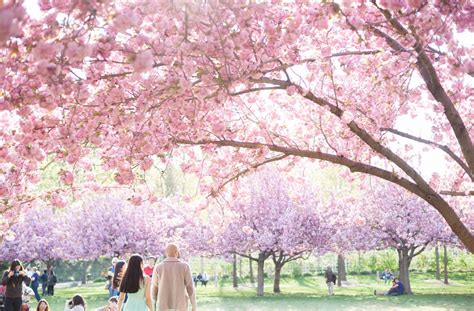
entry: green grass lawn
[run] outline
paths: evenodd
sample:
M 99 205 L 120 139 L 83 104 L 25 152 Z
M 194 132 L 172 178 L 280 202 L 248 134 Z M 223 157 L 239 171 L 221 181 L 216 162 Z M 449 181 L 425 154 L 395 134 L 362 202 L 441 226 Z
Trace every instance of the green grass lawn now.
M 412 274 L 412 288 L 415 294 L 410 296 L 390 297 L 373 296 L 373 290 L 386 290 L 388 286 L 370 276 L 348 276 L 348 283 L 342 287 L 335 287 L 335 296 L 328 297 L 326 287 L 322 277 L 303 277 L 295 279 L 289 278 L 282 279 L 281 288 L 282 294 L 271 294 L 272 286 L 271 280 L 266 280 L 266 292 L 265 297 L 255 297 L 255 289 L 244 283 L 236 290 L 232 289 L 228 280 L 224 281 L 217 287 L 212 283 L 206 288 L 197 286 L 198 310 L 221 311 L 234 311 L 261 310 L 265 311 L 286 310 L 397 310 L 474 310 L 474 273 L 464 273 L 462 274 L 453 274 L 449 285 L 445 285 L 438 281 L 432 279 L 431 275 L 417 274 Z M 84 296 L 88 304 L 88 311 L 107 303 L 107 293 L 102 284 L 89 284 L 85 286 L 57 290 L 57 295 L 49 299 L 53 311 L 63 311 L 65 300 L 77 293 Z

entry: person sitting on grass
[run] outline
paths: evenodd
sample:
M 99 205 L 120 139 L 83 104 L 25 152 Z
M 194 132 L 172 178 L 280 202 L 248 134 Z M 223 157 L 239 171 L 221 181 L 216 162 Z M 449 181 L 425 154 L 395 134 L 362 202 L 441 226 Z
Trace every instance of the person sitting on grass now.
M 114 297 L 109 298 L 107 306 L 96 309 L 95 311 L 118 311 L 118 297 L 116 296 L 112 296 Z
M 392 282 L 392 285 L 390 289 L 386 293 L 382 293 L 378 294 L 376 290 L 374 290 L 374 295 L 384 295 L 394 296 L 403 295 L 404 293 L 404 286 L 401 281 L 397 278 L 394 278 Z
M 83 298 L 79 295 L 75 295 L 71 300 L 67 301 L 66 302 L 65 308 L 64 311 L 85 311 L 86 309 L 86 304 Z

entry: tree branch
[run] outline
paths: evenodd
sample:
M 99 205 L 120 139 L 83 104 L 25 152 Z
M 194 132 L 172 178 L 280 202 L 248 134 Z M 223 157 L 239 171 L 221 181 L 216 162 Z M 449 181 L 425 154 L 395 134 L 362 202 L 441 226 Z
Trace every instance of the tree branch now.
M 474 192 L 473 190 L 469 191 L 455 191 L 444 190 L 440 191 L 441 196 L 442 195 L 455 196 L 474 196 Z
M 418 137 L 395 129 L 389 128 L 381 128 L 381 131 L 387 131 L 402 137 L 419 142 L 425 144 L 436 147 L 442 150 L 450 156 L 455 162 L 459 164 L 468 175 L 473 182 L 474 180 L 474 174 L 472 170 L 463 162 L 461 158 L 456 155 L 448 146 L 433 142 L 429 140 Z
M 230 96 L 235 96 L 244 94 L 253 92 L 265 90 L 269 90 L 284 89 L 284 88 L 279 86 L 276 86 L 272 87 L 267 87 L 253 88 L 241 91 L 240 91 L 233 93 L 229 93 Z
M 397 184 L 408 190 L 420 196 L 424 197 L 425 195 L 418 187 L 416 184 L 405 178 L 401 177 L 394 173 L 377 167 L 354 161 L 344 157 L 311 150 L 305 150 L 292 147 L 286 147 L 270 144 L 254 142 L 243 142 L 231 140 L 205 140 L 193 141 L 186 139 L 174 139 L 175 144 L 188 145 L 206 145 L 213 144 L 219 146 L 237 147 L 249 149 L 258 149 L 263 147 L 267 147 L 272 151 L 282 153 L 289 156 L 290 155 L 321 160 L 344 166 L 350 169 L 351 172 L 366 173 Z
M 283 155 L 274 157 L 253 165 L 249 168 L 243 170 L 238 173 L 226 181 L 218 187 L 216 191 L 212 192 L 210 195 L 214 196 L 215 195 L 221 191 L 226 185 L 232 181 L 236 180 L 251 171 L 251 169 L 255 169 L 266 164 L 277 161 L 281 160 L 289 156 L 290 155 L 284 154 Z
M 332 54 L 331 55 L 326 57 L 326 58 L 330 58 L 343 56 L 354 55 L 372 55 L 377 54 L 381 52 L 381 50 L 363 50 L 361 51 L 343 51 Z
M 425 82 L 428 89 L 432 95 L 444 107 L 444 113 L 448 120 L 454 132 L 467 163 L 471 171 L 474 171 L 474 146 L 468 132 L 463 120 L 450 98 L 442 86 L 436 71 L 424 48 L 423 42 L 416 32 L 415 27 L 411 26 L 408 28 L 416 41 L 413 47 L 417 54 L 417 60 L 416 64 L 419 72 Z M 375 0 L 373 0 L 374 5 L 380 10 L 385 17 L 396 30 L 403 35 L 409 35 L 408 30 L 395 18 L 393 18 L 389 11 L 383 9 L 377 6 Z M 385 38 L 388 45 L 398 52 L 402 51 L 409 52 L 401 44 L 387 34 L 372 26 L 368 27 L 377 35 Z
M 444 108 L 444 113 L 450 124 L 459 143 L 462 152 L 471 171 L 474 171 L 474 146 L 463 120 L 450 98 L 442 86 L 436 71 L 431 61 L 424 50 L 421 39 L 416 33 L 414 27 L 411 28 L 412 33 L 416 40 L 414 48 L 418 55 L 416 65 L 428 89 L 432 95 Z

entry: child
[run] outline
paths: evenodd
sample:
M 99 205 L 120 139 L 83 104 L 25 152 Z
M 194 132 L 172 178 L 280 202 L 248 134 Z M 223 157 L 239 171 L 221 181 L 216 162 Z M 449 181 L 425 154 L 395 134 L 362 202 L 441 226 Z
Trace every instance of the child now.
M 102 307 L 95 310 L 97 311 L 118 311 L 118 297 L 116 296 L 112 296 L 114 297 L 109 298 L 108 302 L 108 306 L 104 307 Z

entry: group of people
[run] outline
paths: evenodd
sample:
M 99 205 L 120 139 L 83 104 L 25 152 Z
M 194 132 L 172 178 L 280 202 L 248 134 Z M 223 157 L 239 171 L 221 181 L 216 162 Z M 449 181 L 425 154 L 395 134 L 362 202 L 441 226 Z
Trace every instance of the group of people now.
M 54 294 L 54 286 L 57 281 L 56 277 L 53 272 L 49 273 L 45 270 L 41 276 L 37 271 L 37 268 L 27 269 L 25 270 L 19 260 L 16 259 L 12 261 L 8 270 L 4 272 L 1 281 L 0 294 L 4 296 L 4 311 L 26 311 L 30 310 L 30 301 L 32 296 L 34 296 L 38 302 L 37 305 L 36 310 L 49 311 L 49 307 L 48 302 L 40 297 L 38 290 L 39 285 L 42 284 L 42 293 L 44 296 L 48 294 Z
M 141 255 L 132 255 L 127 262 L 116 258 L 113 259 L 112 264 L 108 272 L 108 278 L 107 287 L 109 291 L 109 301 L 108 306 L 98 309 L 102 311 L 144 311 L 148 310 L 159 311 L 171 310 L 182 311 L 188 310 L 189 303 L 193 310 L 196 311 L 196 301 L 193 283 L 193 279 L 189 265 L 180 259 L 180 253 L 178 247 L 174 244 L 169 244 L 165 250 L 166 258 L 159 264 L 155 265 L 157 259 L 153 257 L 146 258 L 146 265 Z
M 381 273 L 380 278 L 383 279 L 385 284 L 387 284 L 391 281 L 389 280 L 393 280 L 394 276 L 391 271 L 387 268 L 385 268 L 385 270 Z
M 195 292 L 193 284 L 193 279 L 189 265 L 180 259 L 180 252 L 176 244 L 169 244 L 165 250 L 166 258 L 159 264 L 155 265 L 156 258 L 147 258 L 146 266 L 142 257 L 136 254 L 131 256 L 127 262 L 123 260 L 115 259 L 111 268 L 108 288 L 110 297 L 107 306 L 99 309 L 101 311 L 145 311 L 149 310 L 158 311 L 172 310 L 179 311 L 186 311 L 190 304 L 193 311 L 197 311 Z M 19 311 L 30 310 L 29 299 L 25 303 L 24 294 L 24 289 L 29 288 L 30 296 L 34 295 L 37 299 L 37 289 L 42 278 L 35 270 L 30 278 L 23 268 L 19 260 L 14 260 L 7 271 L 3 274 L 2 282 L 5 286 L 5 311 Z M 76 294 L 72 299 L 66 301 L 64 311 L 86 311 L 86 303 L 84 298 Z M 36 310 L 49 311 L 50 307 L 46 300 L 39 298 Z M 26 286 L 31 282 L 36 290 Z
M 201 282 L 201 286 L 207 287 L 207 283 L 209 282 L 209 276 L 206 274 L 208 273 L 200 273 L 196 275 L 194 273 L 193 276 L 193 281 L 195 285 L 196 288 L 199 282 L 200 284 Z
M 395 296 L 404 294 L 404 286 L 402 282 L 398 278 L 394 278 L 392 273 L 387 269 L 383 272 L 381 278 L 384 279 L 385 283 L 389 280 L 392 280 L 392 285 L 387 292 L 378 293 L 374 289 L 374 295 L 384 295 Z M 334 295 L 334 286 L 336 283 L 337 278 L 336 274 L 332 270 L 332 268 L 328 266 L 325 272 L 325 278 L 328 289 L 328 295 Z

